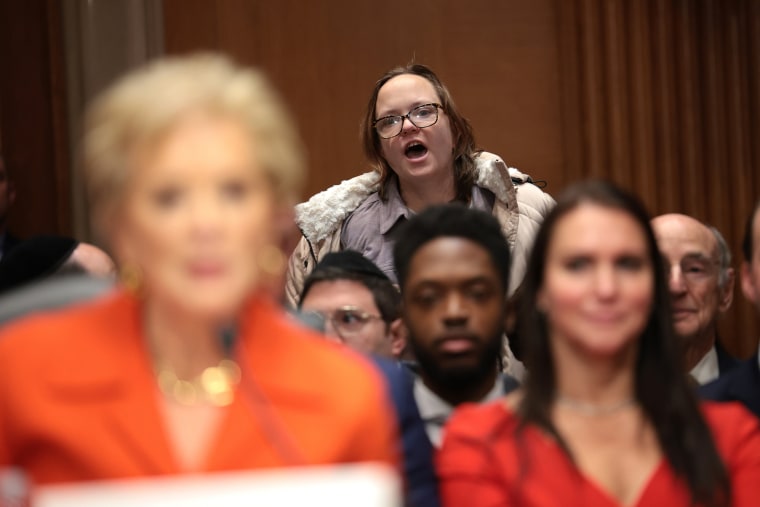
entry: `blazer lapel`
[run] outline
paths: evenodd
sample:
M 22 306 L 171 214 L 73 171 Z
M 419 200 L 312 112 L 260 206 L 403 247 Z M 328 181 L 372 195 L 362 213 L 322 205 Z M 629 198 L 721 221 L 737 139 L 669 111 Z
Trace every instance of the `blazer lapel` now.
M 760 415 L 760 365 L 757 358 L 754 356 L 738 367 L 738 370 L 733 377 L 729 390 L 730 399 L 741 401 L 754 413 Z
M 142 336 L 139 310 L 136 305 L 114 333 L 115 353 L 109 364 L 117 365 L 117 376 L 120 387 L 119 395 L 114 397 L 109 404 L 109 425 L 114 434 L 147 475 L 175 473 L 179 470 L 170 447 L 163 418 L 159 412 L 158 401 L 159 396 L 153 371 L 149 361 L 149 352 Z
M 279 343 L 272 331 L 273 315 L 278 312 L 267 299 L 256 298 L 247 305 L 238 327 L 234 351 L 242 373 L 241 383 L 236 388 L 234 402 L 229 406 L 207 459 L 208 470 L 269 467 L 303 463 L 292 461 L 289 451 L 289 436 L 281 420 L 276 406 L 272 405 L 272 382 L 276 382 L 278 358 L 284 357 L 278 347 Z
M 158 408 L 157 390 L 153 381 L 152 372 L 137 368 L 124 368 L 121 378 L 121 386 L 120 395 L 113 398 L 109 404 L 106 423 L 115 436 L 123 445 L 125 453 L 130 454 L 138 469 L 146 475 L 157 475 L 177 473 L 178 469 L 168 442 L 165 425 Z
M 105 454 L 103 463 L 116 468 L 126 475 L 149 475 L 173 473 L 178 470 L 170 449 L 157 401 L 157 389 L 141 331 L 138 302 L 128 295 L 116 294 L 109 310 L 98 316 L 88 329 L 92 335 L 86 342 L 88 346 L 79 351 L 77 366 L 51 364 L 46 374 L 52 395 L 68 404 L 75 403 L 82 409 L 79 413 L 82 435 L 109 447 L 100 451 Z M 99 470 L 96 461 L 89 462 L 94 475 L 109 474 L 107 470 Z

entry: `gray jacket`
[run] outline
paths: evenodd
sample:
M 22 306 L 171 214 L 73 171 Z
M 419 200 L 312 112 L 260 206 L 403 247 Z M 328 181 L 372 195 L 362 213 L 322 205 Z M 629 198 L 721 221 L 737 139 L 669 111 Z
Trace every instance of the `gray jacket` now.
M 341 182 L 315 195 L 307 201 L 296 206 L 296 222 L 302 233 L 302 237 L 290 258 L 286 283 L 287 302 L 295 308 L 305 279 L 319 261 L 329 252 L 339 251 L 342 226 L 346 218 L 371 194 L 379 189 L 379 173 L 369 172 Z M 530 182 L 530 177 L 514 168 L 508 168 L 501 158 L 491 153 L 483 152 L 476 157 L 476 184 L 496 195 L 492 213 L 499 220 L 510 247 L 512 255 L 510 278 L 510 296 L 520 284 L 524 275 L 533 240 L 543 219 L 554 206 L 555 200 Z

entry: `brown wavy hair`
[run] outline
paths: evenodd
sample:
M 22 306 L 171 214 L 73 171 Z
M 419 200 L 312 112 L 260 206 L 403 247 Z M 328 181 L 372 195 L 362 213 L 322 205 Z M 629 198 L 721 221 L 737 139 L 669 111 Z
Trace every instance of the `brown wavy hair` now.
M 475 164 L 474 157 L 476 152 L 474 136 L 470 123 L 458 110 L 449 91 L 434 72 L 427 66 L 414 63 L 408 65 L 394 68 L 382 76 L 375 84 L 361 126 L 361 134 L 364 153 L 373 169 L 381 174 L 379 194 L 385 200 L 384 190 L 385 185 L 394 170 L 382 156 L 381 140 L 372 124 L 375 119 L 377 99 L 380 90 L 389 80 L 400 75 L 409 74 L 422 77 L 430 82 L 436 91 L 443 110 L 449 117 L 454 141 L 453 154 L 453 162 L 455 178 L 455 191 L 456 199 L 463 202 L 468 202 L 475 179 Z

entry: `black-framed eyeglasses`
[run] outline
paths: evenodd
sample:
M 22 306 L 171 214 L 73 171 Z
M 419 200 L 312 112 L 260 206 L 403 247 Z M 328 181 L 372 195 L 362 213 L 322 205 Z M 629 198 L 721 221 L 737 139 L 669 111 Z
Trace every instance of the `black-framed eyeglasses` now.
M 442 108 L 442 105 L 435 103 L 429 103 L 417 106 L 413 108 L 405 115 L 389 115 L 374 120 L 372 124 L 378 134 L 381 138 L 388 139 L 399 135 L 403 129 L 403 123 L 405 119 L 409 120 L 416 128 L 426 128 L 435 124 L 438 119 L 438 109 Z
M 345 306 L 336 309 L 329 313 L 325 312 L 311 311 L 305 313 L 317 315 L 322 318 L 325 323 L 329 322 L 339 337 L 344 339 L 352 337 L 360 333 L 368 323 L 374 320 L 383 320 L 381 316 L 371 314 L 353 306 Z

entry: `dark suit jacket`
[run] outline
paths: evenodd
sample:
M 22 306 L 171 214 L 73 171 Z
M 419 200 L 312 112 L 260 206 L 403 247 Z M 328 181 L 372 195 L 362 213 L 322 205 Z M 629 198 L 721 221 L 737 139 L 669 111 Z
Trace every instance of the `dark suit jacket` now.
M 728 373 L 720 377 L 716 380 L 699 388 L 699 393 L 702 398 L 718 401 L 736 401 L 740 402 L 757 416 L 760 417 L 760 368 L 757 355 L 753 355 L 750 359 L 745 361 Z
M 736 358 L 729 353 L 721 344 L 719 340 L 716 340 L 715 345 L 716 351 L 718 358 L 719 373 L 721 376 L 727 373 L 727 372 L 740 365 L 742 361 Z
M 109 296 L 57 312 L 36 315 L 4 327 L 0 335 L 0 466 L 20 466 L 36 484 L 174 474 L 184 471 L 174 452 L 158 399 L 156 380 L 142 328 L 142 304 L 135 296 L 119 291 Z M 383 380 L 368 361 L 340 345 L 330 343 L 286 318 L 269 298 L 263 295 L 253 298 L 241 313 L 236 340 L 236 355 L 243 374 L 234 401 L 226 409 L 215 439 L 198 471 L 258 469 L 297 464 L 316 464 L 376 461 L 398 465 L 396 426 Z
M 2 247 L 0 250 L 0 254 L 4 255 L 17 246 L 22 240 L 13 235 L 9 233 L 5 233 L 4 241 L 2 243 Z
M 434 471 L 432 455 L 433 451 L 415 401 L 413 393 L 413 380 L 411 372 L 401 364 L 395 361 L 374 357 L 373 360 L 386 379 L 397 414 L 399 427 L 402 439 L 404 463 L 404 476 L 406 484 L 406 505 L 412 507 L 438 507 L 440 504 L 437 478 Z

